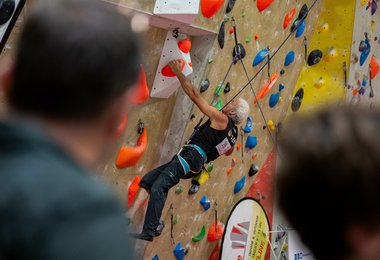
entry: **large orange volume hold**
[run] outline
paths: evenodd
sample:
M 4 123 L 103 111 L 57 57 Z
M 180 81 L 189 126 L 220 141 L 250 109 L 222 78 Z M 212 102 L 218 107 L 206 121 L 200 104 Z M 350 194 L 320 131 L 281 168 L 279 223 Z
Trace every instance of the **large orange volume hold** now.
M 375 57 L 376 56 L 372 56 L 370 63 L 370 75 L 371 79 L 374 79 L 377 75 L 379 73 L 380 67 L 379 63 Z
M 143 131 L 143 132 L 139 137 L 135 147 L 121 147 L 117 156 L 116 161 L 116 166 L 119 168 L 123 168 L 135 166 L 144 154 L 147 146 L 147 132 L 145 127 Z
M 216 14 L 222 6 L 224 2 L 224 0 L 201 0 L 201 8 L 203 16 L 207 18 L 210 18 Z
M 258 100 L 262 99 L 271 89 L 275 84 L 279 78 L 279 75 L 276 73 L 274 73 L 270 78 L 267 84 L 266 84 L 262 87 L 260 91 L 257 95 L 255 101 L 254 99 L 254 104 L 256 104 Z
M 130 208 L 132 204 L 139 189 L 139 183 L 141 179 L 141 177 L 137 175 L 131 184 L 128 189 L 128 208 Z
M 274 0 L 257 0 L 257 7 L 259 11 L 260 12 L 264 11 L 266 9 L 272 4 Z
M 138 105 L 144 103 L 149 97 L 149 90 L 147 82 L 145 70 L 144 71 L 143 65 L 140 65 L 140 69 L 138 81 L 138 85 L 136 87 L 132 92 L 130 102 L 135 105 Z

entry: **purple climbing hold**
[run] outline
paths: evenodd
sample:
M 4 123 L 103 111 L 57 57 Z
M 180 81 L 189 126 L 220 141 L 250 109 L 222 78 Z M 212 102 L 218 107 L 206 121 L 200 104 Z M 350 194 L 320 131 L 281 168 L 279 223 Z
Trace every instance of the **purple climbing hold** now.
M 258 143 L 258 140 L 256 136 L 248 136 L 247 140 L 246 141 L 245 147 L 249 149 L 252 149 L 256 147 Z
M 210 207 L 210 200 L 205 196 L 203 196 L 200 201 L 200 203 L 206 212 Z
M 177 260 L 183 260 L 185 256 L 185 248 L 183 248 L 182 244 L 179 242 L 176 246 L 173 251 L 174 255 L 175 256 Z
M 378 8 L 378 5 L 376 0 L 372 0 L 371 11 L 371 15 L 374 15 L 376 12 Z
M 253 124 L 252 120 L 250 116 L 248 116 L 246 126 L 244 128 L 244 133 L 250 133 L 252 132 Z
M 234 190 L 234 194 L 236 194 L 242 190 L 246 182 L 246 178 L 244 175 L 240 180 L 235 183 Z

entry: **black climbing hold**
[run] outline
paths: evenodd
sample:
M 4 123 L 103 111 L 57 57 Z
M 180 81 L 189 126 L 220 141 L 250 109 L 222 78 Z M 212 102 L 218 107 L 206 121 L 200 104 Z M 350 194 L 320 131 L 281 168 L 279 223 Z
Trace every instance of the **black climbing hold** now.
M 225 21 L 223 21 L 220 27 L 220 29 L 218 35 L 218 42 L 221 49 L 223 49 L 225 40 Z
M 257 165 L 253 164 L 252 164 L 249 170 L 249 176 L 252 177 L 258 173 L 259 171 L 259 167 Z
M 195 194 L 199 191 L 200 187 L 199 183 L 197 183 L 193 182 L 188 192 L 189 195 L 191 195 Z
M 322 51 L 321 51 L 317 49 L 315 50 L 314 50 L 309 54 L 308 59 L 308 65 L 311 66 L 318 64 L 321 60 L 323 55 Z
M 308 4 L 304 4 L 301 9 L 299 13 L 298 19 L 300 20 L 305 19 L 306 19 L 308 15 L 309 9 L 307 5 Z
M 292 33 L 296 31 L 298 28 L 301 21 L 297 18 L 293 23 L 291 27 L 291 31 Z
M 227 14 L 231 12 L 236 2 L 236 0 L 229 0 L 227 5 L 226 12 Z
M 280 74 L 281 76 L 285 74 L 285 70 L 283 68 L 280 72 Z
M 2 0 L 0 3 L 1 7 L 0 8 L 0 25 L 4 25 L 5 23 L 9 21 L 13 14 L 15 9 L 15 0 Z
M 207 79 L 206 79 L 202 81 L 200 87 L 200 92 L 202 93 L 204 92 L 209 88 L 210 84 L 209 80 Z
M 293 112 L 296 112 L 300 109 L 302 102 L 304 94 L 304 89 L 302 88 L 300 88 L 296 93 L 292 101 L 291 108 Z
M 228 82 L 225 87 L 224 89 L 224 93 L 226 94 L 230 92 L 231 89 L 230 82 Z
M 190 120 L 193 120 L 195 118 L 195 114 L 192 114 L 190 118 Z
M 234 47 L 233 52 L 233 56 L 234 64 L 235 64 L 240 60 L 244 59 L 246 55 L 246 52 L 244 46 L 241 44 L 239 43 Z
M 161 221 L 160 219 L 159 224 L 157 227 L 155 231 L 155 235 L 156 237 L 160 236 L 162 232 L 165 227 L 164 221 L 162 219 Z
M 185 249 L 184 255 L 186 256 L 189 252 L 189 249 Z
M 267 126 L 265 124 L 263 127 L 263 130 L 266 130 L 267 128 Z
M 140 120 L 139 119 L 137 126 L 137 130 L 138 134 L 142 135 L 141 134 L 143 133 L 144 129 L 144 123 Z

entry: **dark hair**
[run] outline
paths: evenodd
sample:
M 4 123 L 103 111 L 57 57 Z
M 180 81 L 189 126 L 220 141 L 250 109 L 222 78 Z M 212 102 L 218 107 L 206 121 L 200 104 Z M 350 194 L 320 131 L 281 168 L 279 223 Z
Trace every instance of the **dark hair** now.
M 136 36 L 132 31 L 129 18 L 119 13 L 113 5 L 97 0 L 61 0 L 59 1 L 40 1 L 30 14 L 22 31 L 15 60 L 14 80 L 9 95 L 9 102 L 12 108 L 19 112 L 31 113 L 54 119 L 92 119 L 98 115 L 118 96 L 137 81 L 140 56 Z
M 366 228 L 380 227 L 380 133 L 380 111 L 371 111 L 360 108 L 338 108 L 338 109 L 321 112 L 311 117 L 300 119 L 290 123 L 282 138 L 280 145 L 283 157 L 278 177 L 278 195 L 279 205 L 290 223 L 299 233 L 303 241 L 313 252 L 318 259 L 341 259 L 353 253 L 352 249 L 346 238 L 348 229 L 356 224 Z

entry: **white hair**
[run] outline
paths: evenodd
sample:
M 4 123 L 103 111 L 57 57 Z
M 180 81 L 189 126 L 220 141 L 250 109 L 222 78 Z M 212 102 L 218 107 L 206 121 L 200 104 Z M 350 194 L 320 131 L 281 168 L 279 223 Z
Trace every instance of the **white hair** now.
M 242 123 L 246 120 L 248 116 L 250 111 L 250 107 L 247 101 L 242 98 L 239 98 L 238 101 L 240 102 L 236 102 L 236 104 L 233 109 L 236 112 L 232 115 L 230 115 L 230 116 L 234 123 L 238 125 Z

